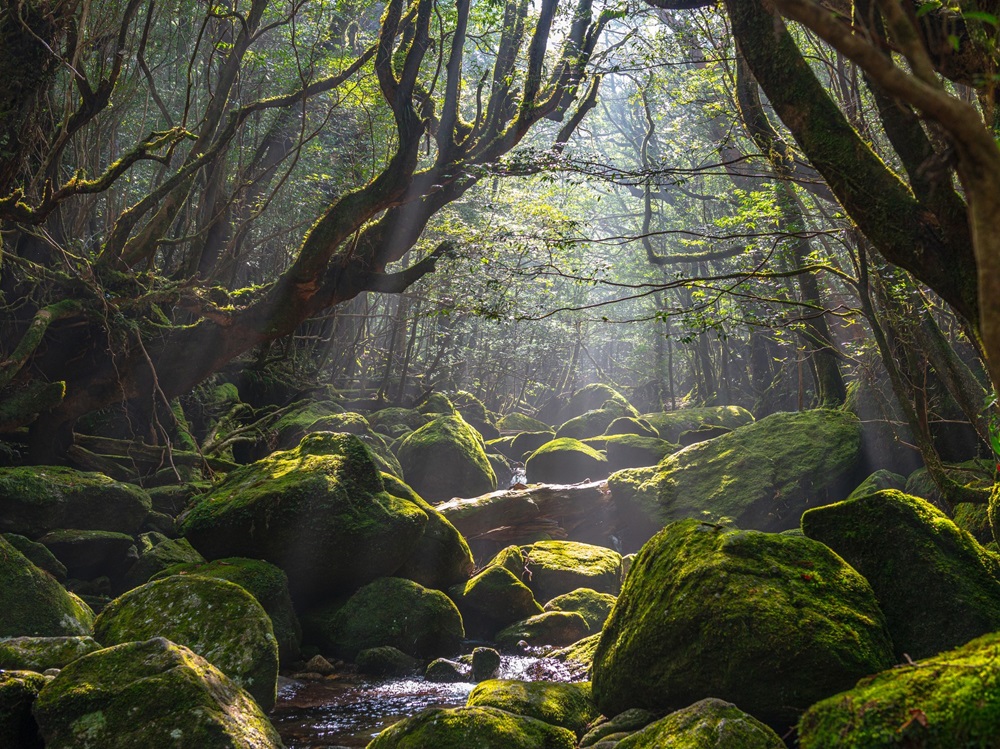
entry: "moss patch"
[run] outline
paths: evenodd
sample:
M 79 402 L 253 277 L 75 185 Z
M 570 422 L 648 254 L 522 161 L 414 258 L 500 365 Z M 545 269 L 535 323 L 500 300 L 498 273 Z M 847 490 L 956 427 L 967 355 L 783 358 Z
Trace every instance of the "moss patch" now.
M 617 745 L 616 749 L 785 749 L 785 744 L 773 730 L 731 703 L 709 698 L 672 713 L 624 739 Z
M 539 601 L 547 601 L 580 588 L 589 588 L 602 593 L 618 594 L 621 584 L 621 555 L 612 549 L 578 542 L 549 540 L 537 542 L 521 549 L 524 556 L 527 571 L 522 577 Z
M 66 567 L 44 545 L 19 534 L 5 533 L 0 535 L 34 564 L 41 569 L 49 573 L 60 582 L 64 582 L 67 576 Z
M 900 475 L 884 469 L 880 469 L 871 474 L 848 495 L 847 499 L 854 499 L 888 489 L 902 490 L 906 483 L 906 479 Z
M 0 669 L 19 670 L 42 672 L 51 668 L 61 668 L 80 657 L 101 648 L 97 641 L 87 635 L 73 637 L 19 637 L 0 640 Z
M 548 611 L 566 611 L 579 613 L 583 617 L 592 633 L 599 633 L 607 619 L 616 600 L 614 595 L 599 592 L 589 588 L 580 588 L 570 592 L 554 597 L 545 604 L 544 609 Z
M 457 496 L 470 497 L 494 491 L 497 486 L 496 477 L 486 455 L 482 438 L 458 414 L 440 417 L 410 434 L 401 443 L 398 453 L 405 480 L 421 496 L 431 502 L 443 501 Z
M 703 426 L 719 426 L 733 429 L 753 423 L 754 418 L 746 409 L 736 406 L 717 406 L 713 407 L 698 407 L 665 412 L 644 413 L 641 418 L 651 424 L 657 431 L 661 438 L 670 442 L 677 443 L 682 432 L 698 429 Z
M 590 672 L 593 663 L 593 659 L 600 637 L 600 633 L 596 633 L 565 647 L 549 651 L 546 657 L 551 658 L 565 664 L 570 670 L 572 676 L 581 677 Z
M 588 411 L 565 422 L 559 426 L 556 432 L 556 438 L 571 438 L 581 440 L 596 437 L 605 433 L 612 423 L 621 417 L 623 412 L 621 408 L 595 409 L 597 410 Z
M 560 417 L 565 420 L 574 418 L 588 411 L 606 408 L 618 411 L 620 416 L 638 416 L 638 413 L 621 393 L 608 385 L 598 383 L 586 386 L 576 391 L 569 399 L 565 407 L 559 411 Z
M 512 713 L 537 719 L 549 724 L 568 729 L 581 736 L 587 725 L 599 715 L 592 701 L 590 683 L 559 683 L 540 681 L 532 682 L 492 679 L 478 684 L 468 697 L 467 705 L 471 707 L 493 707 Z
M 523 432 L 530 432 L 551 431 L 551 427 L 543 422 L 523 414 L 514 412 L 502 416 L 497 422 L 498 429 L 504 432 L 512 431 Z
M 526 461 L 526 474 L 529 482 L 561 484 L 577 483 L 586 479 L 596 480 L 606 477 L 608 473 L 607 461 L 604 455 L 579 440 L 570 438 L 559 438 L 547 442 L 532 453 Z
M 453 709 L 433 708 L 393 725 L 381 733 L 369 744 L 368 749 L 466 749 L 474 745 L 478 749 L 574 749 L 576 742 L 573 732 L 534 719 L 487 707 L 466 707 Z

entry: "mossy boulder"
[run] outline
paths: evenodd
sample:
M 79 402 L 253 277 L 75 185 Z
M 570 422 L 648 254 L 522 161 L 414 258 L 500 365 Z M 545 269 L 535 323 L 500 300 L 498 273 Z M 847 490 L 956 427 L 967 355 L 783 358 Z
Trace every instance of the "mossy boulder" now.
M 368 414 L 367 419 L 373 430 L 392 436 L 391 430 L 395 427 L 402 426 L 406 427 L 408 431 L 414 431 L 429 422 L 433 418 L 414 409 L 395 407 L 389 407 Z
M 670 714 L 663 718 L 628 736 L 618 743 L 616 749 L 785 749 L 785 744 L 773 730 L 731 703 L 716 699 L 708 698 Z
M 708 406 L 683 409 L 665 412 L 644 413 L 641 418 L 651 424 L 657 431 L 661 439 L 674 443 L 679 443 L 680 433 L 698 429 L 704 426 L 718 426 L 734 429 L 753 423 L 755 419 L 750 412 L 740 406 Z
M 46 683 L 46 679 L 42 674 L 27 670 L 0 670 L 0 746 L 10 749 L 42 749 L 44 744 L 38 730 L 38 726 L 32 714 L 32 708 L 38 694 Z
M 211 484 L 207 482 L 192 482 L 194 483 L 173 484 L 147 489 L 152 505 L 153 511 L 176 517 L 186 508 L 193 498 L 211 489 Z
M 500 709 L 485 707 L 464 707 L 451 709 L 432 708 L 397 723 L 384 730 L 368 745 L 368 749 L 465 749 L 473 746 L 477 749 L 574 749 L 576 742 L 573 732 L 528 717 L 518 716 Z
M 625 416 L 614 419 L 604 433 L 607 436 L 622 435 L 635 435 L 659 438 L 659 434 L 655 428 L 645 419 L 628 416 Z
M 607 460 L 604 455 L 579 440 L 570 438 L 557 438 L 546 443 L 533 452 L 526 461 L 526 475 L 529 482 L 536 483 L 569 484 L 588 480 L 600 480 L 608 475 Z
M 319 419 L 328 416 L 344 413 L 345 409 L 340 405 L 331 401 L 300 401 L 291 406 L 273 425 L 274 439 L 273 444 L 282 449 L 288 449 L 295 446 L 309 432 L 309 427 Z
M 102 576 L 115 577 L 120 576 L 133 564 L 134 554 L 131 558 L 127 555 L 134 543 L 132 535 L 108 531 L 90 530 L 63 529 L 48 532 L 38 539 L 66 568 L 69 577 L 84 580 Z
M 502 432 L 530 432 L 551 431 L 551 427 L 543 422 L 526 415 L 516 412 L 512 412 L 501 417 L 497 422 L 498 429 Z
M 0 537 L 0 637 L 39 636 L 73 636 L 90 634 L 94 620 L 93 613 L 79 598 L 65 590 L 57 581 L 34 565 L 23 555 L 4 539 Z
M 678 450 L 679 446 L 654 437 L 631 434 L 609 435 L 605 440 L 605 448 L 609 471 L 613 472 L 625 469 L 656 465 L 665 457 Z
M 600 409 L 605 407 L 618 411 L 619 415 L 638 416 L 638 413 L 625 397 L 617 390 L 607 385 L 598 383 L 586 386 L 574 392 L 565 405 L 559 412 L 559 416 L 565 421 L 581 415 L 589 411 Z
M 400 578 L 386 577 L 377 580 L 360 589 L 344 602 L 326 606 L 304 615 L 303 621 L 308 641 L 319 647 L 322 652 L 353 660 L 361 650 L 382 646 L 392 646 L 413 657 L 430 658 L 454 654 L 465 636 L 461 615 L 453 602 L 442 592 L 425 588 L 412 581 Z
M 453 415 L 457 413 L 454 405 L 450 399 L 442 393 L 431 393 L 416 406 L 416 410 L 423 414 L 438 416 L 441 415 Z
M 534 598 L 532 591 L 507 569 L 498 565 L 489 565 L 465 583 L 451 587 L 448 592 L 461 613 L 469 636 L 490 639 L 497 631 L 510 624 L 540 613 L 544 610 Z
M 0 669 L 43 672 L 51 668 L 61 668 L 80 657 L 101 648 L 97 641 L 88 636 L 75 636 L 73 637 L 17 637 L 0 640 Z
M 77 471 L 69 468 L 52 466 L 35 466 L 12 468 L 0 468 L 0 531 L 16 533 L 35 539 L 50 531 L 67 528 L 109 531 L 135 535 L 151 508 L 151 500 L 143 490 L 135 486 L 115 481 L 102 474 Z
M 972 641 L 960 648 L 911 664 L 899 666 L 859 682 L 856 687 L 814 704 L 802 717 L 798 725 L 799 746 L 803 749 L 827 749 L 832 746 L 850 749 L 952 749 L 958 747 L 997 748 L 1000 735 L 1000 633 L 992 633 Z
M 201 749 L 281 749 L 281 740 L 257 703 L 221 670 L 189 649 L 160 638 L 139 642 L 130 642 L 91 653 L 67 666 L 41 690 L 33 709 L 47 749 L 136 749 L 140 747 L 197 747 Z
M 5 533 L 0 535 L 34 564 L 41 569 L 47 572 L 60 582 L 65 582 L 67 575 L 66 568 L 52 553 L 47 547 L 20 534 Z
M 852 499 L 861 497 L 888 489 L 903 490 L 906 483 L 906 479 L 900 475 L 884 469 L 879 469 L 868 476 L 848 495 L 847 499 Z
M 197 565 L 205 562 L 205 558 L 193 548 L 187 539 L 160 538 L 153 534 L 144 534 L 154 542 L 140 552 L 140 556 L 127 571 L 123 579 L 121 587 L 122 592 L 139 586 L 153 578 L 156 574 L 176 565 Z
M 496 644 L 507 650 L 517 650 L 522 641 L 531 647 L 550 646 L 560 647 L 569 645 L 587 636 L 590 632 L 586 620 L 577 612 L 547 611 L 507 626 L 495 635 Z
M 598 747 L 605 749 L 616 746 L 617 742 L 643 728 L 656 720 L 658 716 L 648 711 L 636 708 L 625 711 L 609 719 L 598 719 L 593 726 L 581 739 L 580 748 Z
M 494 491 L 497 487 L 496 477 L 486 455 L 482 438 L 458 415 L 445 415 L 438 418 L 405 437 L 398 450 L 398 456 L 405 481 L 423 498 L 433 503 L 456 497 L 471 497 Z
M 599 436 L 604 434 L 611 424 L 622 416 L 622 410 L 618 408 L 603 408 L 585 412 L 561 424 L 556 431 L 556 438 L 570 438 L 582 440 Z
M 417 659 L 392 646 L 381 646 L 360 651 L 356 657 L 355 662 L 359 673 L 382 677 L 397 677 L 413 674 L 418 671 L 420 663 Z
M 318 433 L 305 437 L 295 449 L 278 453 L 230 473 L 214 490 L 200 498 L 183 520 L 182 530 L 193 546 L 209 560 L 236 556 L 264 559 L 282 568 L 287 574 L 292 595 L 302 602 L 316 602 L 352 591 L 375 578 L 394 573 L 408 560 L 429 521 L 426 514 L 411 502 L 385 493 L 382 477 L 366 446 L 352 434 Z
M 191 562 L 174 565 L 155 575 L 152 579 L 162 579 L 171 575 L 195 575 L 227 580 L 243 588 L 258 602 L 270 618 L 279 653 L 279 660 L 283 665 L 299 658 L 302 631 L 290 597 L 287 576 L 280 568 L 262 560 L 234 557 L 211 561 Z
M 531 578 L 524 581 L 532 590 L 537 600 L 546 602 L 556 597 L 580 588 L 589 588 L 602 593 L 618 594 L 621 584 L 621 555 L 616 551 L 600 546 L 570 541 L 549 540 L 537 542 L 521 549 Z
M 826 544 L 869 580 L 884 614 L 898 657 L 924 658 L 959 645 L 985 633 L 1000 629 L 1000 562 L 928 502 L 892 489 L 811 510 L 803 515 L 802 528 L 805 535 Z
M 521 432 L 512 438 L 510 450 L 512 459 L 521 460 L 526 454 L 528 455 L 549 442 L 555 439 L 555 432 L 550 430 L 544 430 L 533 432 Z
M 424 677 L 428 682 L 439 683 L 458 683 L 471 681 L 471 665 L 444 658 L 436 658 L 429 663 L 424 672 Z
M 191 575 L 173 575 L 137 588 L 112 601 L 97 618 L 94 627 L 95 639 L 108 646 L 163 636 L 178 645 L 183 645 L 209 661 L 252 695 L 264 710 L 269 710 L 275 703 L 278 665 L 277 645 L 269 617 L 257 601 L 242 587 L 221 579 Z
M 857 418 L 848 412 L 822 409 L 795 413 L 777 413 L 715 439 L 687 447 L 665 458 L 646 480 L 636 486 L 631 473 L 613 475 L 608 482 L 617 506 L 646 518 L 651 527 L 661 527 L 674 519 L 693 518 L 757 530 L 779 531 L 796 527 L 804 510 L 843 498 L 859 460 L 860 428 Z
M 570 592 L 555 597 L 548 601 L 543 607 L 545 611 L 563 611 L 579 613 L 585 620 L 591 633 L 599 633 L 607 619 L 616 600 L 614 595 L 599 592 L 590 588 L 579 588 Z
M 592 701 L 589 683 L 565 683 L 540 681 L 530 682 L 511 680 L 492 679 L 479 683 L 470 694 L 467 701 L 468 707 L 492 707 L 512 713 L 537 719 L 549 724 L 567 729 L 581 736 L 588 724 L 600 715 Z
M 472 670 L 471 674 L 473 681 L 478 682 L 487 680 L 495 677 L 499 671 L 502 662 L 500 653 L 495 649 L 487 647 L 478 647 L 473 649 L 471 656 L 471 662 Z
M 580 678 L 590 673 L 592 667 L 594 655 L 600 638 L 600 633 L 595 633 L 564 647 L 548 651 L 545 657 L 558 661 L 566 666 L 571 678 Z
M 807 538 L 749 531 L 726 532 L 713 525 L 687 520 L 673 523 L 654 536 L 639 552 L 601 636 L 593 666 L 594 697 L 601 711 L 610 716 L 634 706 L 655 711 L 675 710 L 712 695 L 732 702 L 782 732 L 810 704 L 894 663 L 891 641 L 872 590 L 862 576 L 821 543 Z

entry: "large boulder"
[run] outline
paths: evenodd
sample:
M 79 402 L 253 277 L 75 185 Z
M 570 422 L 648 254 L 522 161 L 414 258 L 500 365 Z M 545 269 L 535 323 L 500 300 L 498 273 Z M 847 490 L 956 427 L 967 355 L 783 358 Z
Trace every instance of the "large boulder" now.
M 623 408 L 612 403 L 608 407 L 588 411 L 561 424 L 556 431 L 556 438 L 569 438 L 582 440 L 603 435 L 613 422 L 627 415 L 627 411 Z
M 32 708 L 38 694 L 46 683 L 46 679 L 42 674 L 27 670 L 0 670 L 0 746 L 10 749 L 42 749 L 44 744 L 38 730 L 38 726 L 32 714 Z
M 93 613 L 86 604 L 77 597 L 69 593 L 52 577 L 38 568 L 4 539 L 0 536 L 0 637 L 37 636 L 73 636 L 90 634 L 94 619 Z
M 49 532 L 39 538 L 38 542 L 42 544 L 66 567 L 69 577 L 84 580 L 92 579 L 100 576 L 119 577 L 132 565 L 135 556 L 129 556 L 129 552 L 134 544 L 132 536 L 124 533 L 96 530 L 63 529 Z
M 893 490 L 886 490 L 807 511 L 801 519 L 804 534 L 829 546 L 868 580 L 885 615 L 898 658 L 923 658 L 962 644 L 982 634 L 1000 629 L 1000 563 L 968 534 L 960 530 L 948 517 L 924 500 Z
M 275 703 L 278 665 L 277 645 L 270 620 L 260 604 L 243 588 L 228 581 L 194 575 L 174 575 L 139 587 L 112 601 L 97 618 L 94 625 L 95 639 L 107 646 L 162 637 L 189 648 L 207 660 L 249 692 L 264 710 L 269 710 Z
M 665 457 L 678 450 L 678 446 L 655 437 L 630 434 L 609 435 L 604 441 L 609 470 L 613 472 L 629 468 L 657 465 Z
M 863 577 L 825 546 L 808 538 L 750 531 L 725 532 L 716 526 L 689 519 L 671 524 L 651 539 L 638 554 L 601 636 L 593 665 L 593 690 L 598 707 L 609 716 L 635 706 L 655 711 L 674 710 L 711 696 L 730 701 L 782 732 L 808 706 L 893 663 L 892 644 L 872 590 Z
M 535 599 L 531 590 L 510 571 L 501 565 L 489 565 L 465 583 L 451 587 L 448 593 L 461 612 L 468 636 L 490 639 L 501 629 L 508 625 L 543 612 L 542 608 Z
M 620 415 L 638 416 L 638 413 L 625 397 L 617 390 L 607 385 L 599 383 L 585 386 L 574 392 L 568 400 L 565 406 L 559 410 L 559 417 L 565 421 L 581 415 L 589 411 L 605 408 L 613 409 L 620 412 Z
M 854 747 L 866 749 L 952 749 L 960 747 L 994 748 L 1000 744 L 1000 633 L 992 633 L 972 641 L 962 647 L 915 663 L 899 666 L 862 681 L 854 688 L 814 704 L 802 717 L 798 726 L 799 746 L 803 749 L 827 749 L 831 747 Z
M 589 588 L 580 588 L 552 598 L 544 606 L 544 611 L 557 611 L 574 612 L 580 614 L 586 622 L 591 633 L 599 633 L 607 620 L 616 600 L 616 596 L 606 593 L 602 593 Z
M 407 579 L 389 577 L 379 579 L 360 589 L 342 604 L 331 604 L 303 616 L 308 640 L 325 652 L 353 660 L 360 651 L 383 646 L 392 646 L 413 657 L 430 658 L 455 654 L 465 635 L 461 616 L 454 603 L 443 592 L 427 589 Z
M 851 487 L 850 480 L 859 460 L 860 428 L 857 418 L 843 411 L 822 409 L 795 413 L 777 413 L 712 440 L 692 445 L 668 456 L 638 484 L 634 481 L 636 469 L 613 475 L 608 482 L 616 503 L 627 512 L 638 512 L 655 529 L 675 519 L 693 518 L 751 529 L 779 531 L 797 527 L 803 510 L 844 498 Z
M 367 448 L 357 437 L 345 434 L 319 433 L 308 436 L 293 450 L 275 453 L 267 458 L 231 472 L 214 490 L 198 499 L 182 521 L 182 531 L 194 547 L 208 559 L 239 556 L 264 559 L 282 568 L 287 573 L 292 596 L 304 602 L 318 602 L 352 591 L 378 577 L 394 573 L 409 558 L 427 523 L 427 515 L 411 502 L 391 496 L 384 489 L 381 475 Z
M 0 669 L 37 671 L 43 672 L 51 668 L 61 668 L 80 657 L 101 648 L 97 641 L 88 636 L 74 636 L 70 637 L 17 637 L 0 640 Z
M 620 589 L 622 575 L 621 571 L 622 557 L 618 552 L 601 546 L 569 541 L 546 540 L 520 548 L 525 561 L 525 581 L 537 600 L 545 602 L 580 588 L 590 588 L 599 592 L 616 595 Z
M 519 433 L 511 439 L 510 446 L 511 458 L 517 460 L 522 460 L 525 456 L 530 454 L 542 446 L 555 439 L 555 432 L 550 430 L 532 432 L 523 432 Z
M 477 749 L 574 749 L 576 742 L 574 734 L 569 730 L 550 725 L 539 720 L 488 707 L 463 707 L 454 709 L 432 708 L 397 723 L 384 730 L 368 745 L 368 749 L 446 749 L 473 746 Z
M 414 409 L 398 407 L 389 407 L 368 414 L 367 418 L 370 425 L 374 430 L 389 435 L 395 427 L 403 426 L 409 431 L 414 431 L 432 420 L 433 418 Z
M 531 432 L 550 431 L 551 427 L 543 422 L 526 415 L 516 412 L 512 412 L 501 417 L 497 422 L 498 429 L 503 432 Z
M 397 450 L 405 481 L 423 498 L 433 503 L 447 500 L 453 497 L 473 497 L 496 490 L 497 479 L 486 455 L 483 439 L 459 414 L 440 416 L 406 436 Z
M 530 682 L 511 680 L 491 679 L 478 684 L 468 696 L 467 707 L 493 707 L 512 713 L 537 719 L 549 724 L 568 729 L 581 736 L 587 725 L 596 718 L 599 714 L 591 699 L 590 683 L 567 683 L 538 681 Z
M 44 545 L 19 534 L 5 533 L 0 535 L 30 561 L 41 569 L 47 572 L 60 582 L 65 582 L 67 575 L 67 569 Z
M 603 454 L 577 439 L 564 437 L 549 441 L 534 451 L 526 460 L 526 475 L 529 482 L 536 483 L 569 484 L 590 480 L 600 480 L 608 475 L 607 460 Z
M 143 534 L 146 541 L 138 559 L 133 563 L 124 576 L 121 586 L 122 592 L 137 587 L 153 578 L 157 574 L 175 565 L 197 565 L 206 561 L 191 545 L 187 539 L 171 539 L 155 534 Z
M 698 429 L 705 426 L 715 426 L 733 429 L 753 423 L 754 418 L 750 412 L 740 406 L 710 406 L 689 408 L 665 412 L 644 413 L 641 418 L 653 426 L 661 438 L 673 443 L 678 443 L 681 433 Z
M 888 489 L 903 490 L 906 484 L 906 480 L 903 476 L 896 474 L 884 469 L 878 469 L 867 477 L 848 495 L 847 499 L 852 499 L 864 496 Z
M 40 693 L 33 710 L 48 749 L 136 749 L 140 747 L 196 747 L 200 749 L 280 749 L 282 742 L 258 704 L 221 670 L 189 649 L 160 638 L 139 642 L 130 642 L 91 653 L 64 668 Z
M 590 630 L 586 621 L 579 613 L 560 611 L 545 611 L 522 621 L 517 622 L 499 631 L 495 636 L 496 644 L 507 650 L 518 650 L 524 642 L 531 647 L 551 646 L 560 647 L 571 645 L 590 634 Z
M 50 531 L 67 528 L 108 531 L 135 534 L 151 509 L 151 499 L 141 488 L 110 479 L 102 474 L 81 472 L 69 468 L 50 466 L 0 468 L 0 532 L 10 532 L 36 538 Z
M 732 704 L 718 699 L 707 698 L 667 716 L 626 737 L 617 745 L 615 749 L 785 749 L 785 744 L 773 730 Z M 831 743 L 830 747 L 843 745 Z

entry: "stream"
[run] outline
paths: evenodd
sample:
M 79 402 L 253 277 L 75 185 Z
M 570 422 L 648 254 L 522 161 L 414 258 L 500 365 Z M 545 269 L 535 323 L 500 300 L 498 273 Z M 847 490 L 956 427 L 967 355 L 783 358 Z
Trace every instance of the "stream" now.
M 475 684 L 466 682 L 452 683 L 432 683 L 420 677 L 378 679 L 347 673 L 341 673 L 319 680 L 280 679 L 277 705 L 269 715 L 288 749 L 332 749 L 336 747 L 365 747 L 375 735 L 392 723 L 431 707 L 454 707 L 464 705 Z M 496 678 L 524 680 L 573 681 L 573 674 L 563 663 L 543 657 L 504 655 Z

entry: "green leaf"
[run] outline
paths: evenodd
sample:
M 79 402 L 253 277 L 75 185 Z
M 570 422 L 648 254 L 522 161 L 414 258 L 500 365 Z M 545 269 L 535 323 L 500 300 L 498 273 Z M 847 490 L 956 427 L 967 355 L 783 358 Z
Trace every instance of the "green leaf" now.
M 929 0 L 929 1 L 921 4 L 916 11 L 916 17 L 920 18 L 928 13 L 938 9 L 938 8 L 942 7 L 942 3 L 937 0 Z
M 967 11 L 962 14 L 964 19 L 978 21 L 992 25 L 995 27 L 1000 26 L 1000 19 L 996 16 L 990 13 L 983 11 Z

